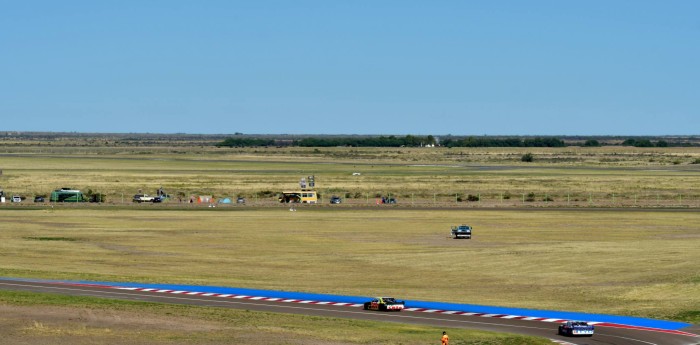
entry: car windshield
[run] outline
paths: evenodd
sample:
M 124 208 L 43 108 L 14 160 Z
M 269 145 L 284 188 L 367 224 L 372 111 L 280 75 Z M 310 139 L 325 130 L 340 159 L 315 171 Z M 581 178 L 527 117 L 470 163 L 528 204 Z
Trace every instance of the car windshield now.
M 384 302 L 387 303 L 395 303 L 395 299 L 393 298 L 383 298 Z

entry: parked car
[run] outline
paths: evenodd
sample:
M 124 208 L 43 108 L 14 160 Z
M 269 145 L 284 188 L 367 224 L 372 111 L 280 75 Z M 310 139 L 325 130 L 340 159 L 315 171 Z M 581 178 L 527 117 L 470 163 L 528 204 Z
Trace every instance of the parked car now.
M 394 197 L 388 197 L 382 196 L 381 199 L 378 199 L 378 203 L 385 204 L 395 204 L 397 203 L 397 199 Z
M 43 196 L 35 196 L 34 201 L 36 203 L 41 203 L 45 202 L 45 197 Z
M 15 195 L 13 195 L 11 199 L 11 203 L 12 202 L 18 203 L 22 201 L 22 200 L 21 196 Z
M 340 204 L 342 201 L 343 200 L 339 197 L 334 195 L 330 199 L 330 203 L 333 204 Z
M 237 204 L 245 204 L 246 201 L 244 197 L 238 197 L 236 201 Z
M 152 196 L 147 195 L 149 194 L 135 194 L 133 198 L 133 202 L 141 203 L 144 202 L 153 202 L 155 198 Z
M 472 231 L 472 227 L 467 225 L 463 224 L 462 225 L 456 226 L 452 226 L 451 229 L 451 236 L 455 239 L 471 239 Z

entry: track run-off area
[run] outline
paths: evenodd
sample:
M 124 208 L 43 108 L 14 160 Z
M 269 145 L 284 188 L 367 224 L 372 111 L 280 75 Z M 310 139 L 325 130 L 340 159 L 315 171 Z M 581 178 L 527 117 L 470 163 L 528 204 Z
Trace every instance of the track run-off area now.
M 222 287 L 129 283 L 0 278 L 0 289 L 28 291 L 149 302 L 243 309 L 261 311 L 393 322 L 443 327 L 479 329 L 488 331 L 514 333 L 544 337 L 560 344 L 608 344 L 687 345 L 700 344 L 700 336 L 692 332 L 698 332 L 688 323 L 621 316 L 483 306 L 475 305 L 406 300 L 406 308 L 403 312 L 393 313 L 366 311 L 361 308 L 368 297 L 332 295 Z M 595 336 L 588 338 L 569 338 L 557 335 L 558 324 L 568 320 L 584 320 L 596 325 Z

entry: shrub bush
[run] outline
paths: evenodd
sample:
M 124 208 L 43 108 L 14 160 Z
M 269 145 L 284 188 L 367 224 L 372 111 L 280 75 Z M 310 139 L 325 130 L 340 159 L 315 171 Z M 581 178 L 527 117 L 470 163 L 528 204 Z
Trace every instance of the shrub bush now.
M 534 202 L 535 200 L 535 193 L 531 192 L 526 195 L 525 201 L 530 202 Z

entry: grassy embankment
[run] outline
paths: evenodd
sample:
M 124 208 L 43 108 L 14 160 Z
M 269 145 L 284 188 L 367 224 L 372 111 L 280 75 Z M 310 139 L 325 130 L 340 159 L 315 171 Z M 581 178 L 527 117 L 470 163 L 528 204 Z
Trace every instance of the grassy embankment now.
M 3 228 L 0 238 L 3 244 L 3 259 L 0 265 L 0 275 L 13 276 L 216 285 L 355 295 L 394 294 L 402 298 L 517 307 L 619 314 L 697 322 L 700 308 L 700 251 L 700 215 L 694 212 L 654 211 L 508 211 L 450 210 L 444 211 L 392 209 L 370 210 L 301 208 L 296 212 L 279 209 L 220 209 L 175 210 L 83 209 L 2 210 Z M 477 229 L 472 241 L 447 239 L 450 224 L 469 223 Z

